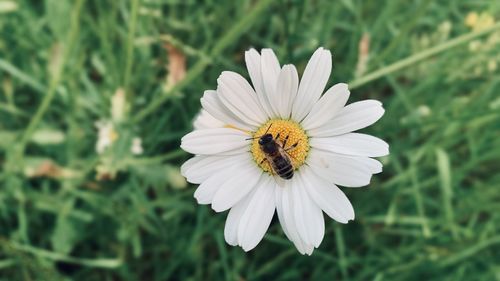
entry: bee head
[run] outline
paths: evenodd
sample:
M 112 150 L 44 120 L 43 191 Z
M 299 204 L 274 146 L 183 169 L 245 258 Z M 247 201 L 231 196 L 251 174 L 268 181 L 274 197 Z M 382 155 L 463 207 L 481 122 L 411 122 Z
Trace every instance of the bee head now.
M 260 136 L 259 143 L 261 145 L 265 145 L 273 141 L 273 136 L 270 134 L 264 134 L 261 138 Z

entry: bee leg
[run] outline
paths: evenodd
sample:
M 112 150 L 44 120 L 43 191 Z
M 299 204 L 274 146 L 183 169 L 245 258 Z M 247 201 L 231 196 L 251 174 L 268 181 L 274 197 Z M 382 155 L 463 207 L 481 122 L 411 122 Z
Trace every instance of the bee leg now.
M 287 135 L 284 140 L 283 144 L 283 148 L 287 147 L 286 146 L 287 140 L 288 142 L 289 135 Z
M 297 142 L 290 147 L 284 150 L 287 151 L 291 150 L 295 148 L 296 148 L 299 142 Z
M 281 132 L 280 132 L 276 135 L 275 139 L 278 140 L 280 136 Z

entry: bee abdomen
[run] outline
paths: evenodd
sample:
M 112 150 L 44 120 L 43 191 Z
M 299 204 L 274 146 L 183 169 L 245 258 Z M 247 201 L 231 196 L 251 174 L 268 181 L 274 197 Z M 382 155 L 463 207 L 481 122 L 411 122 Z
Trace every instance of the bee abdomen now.
M 293 167 L 290 161 L 284 157 L 280 156 L 282 157 L 276 157 L 273 162 L 273 166 L 275 171 L 281 178 L 286 179 L 290 179 L 293 177 L 294 171 Z

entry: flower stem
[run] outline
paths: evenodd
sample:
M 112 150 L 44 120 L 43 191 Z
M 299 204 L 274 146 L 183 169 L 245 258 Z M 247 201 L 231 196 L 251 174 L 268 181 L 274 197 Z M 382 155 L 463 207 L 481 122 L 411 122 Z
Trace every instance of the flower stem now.
M 130 79 L 132 70 L 134 54 L 133 53 L 134 42 L 134 38 L 137 22 L 137 17 L 139 4 L 139 0 L 133 0 L 131 4 L 131 15 L 126 44 L 127 44 L 126 55 L 126 63 L 124 72 L 123 85 L 127 93 L 127 98 L 131 99 L 131 92 L 129 88 Z
M 465 34 L 445 42 L 441 44 L 410 56 L 406 58 L 372 72 L 354 80 L 349 83 L 349 88 L 352 89 L 359 87 L 379 78 L 380 78 L 409 66 L 435 55 L 468 42 L 472 40 L 500 29 L 500 23 L 497 23 L 489 28 L 482 30 Z
M 122 259 L 116 258 L 111 259 L 109 258 L 91 259 L 83 258 L 79 258 L 65 255 L 61 253 L 54 252 L 43 249 L 37 248 L 29 245 L 19 244 L 15 242 L 7 242 L 9 246 L 16 250 L 26 252 L 42 258 L 49 259 L 55 261 L 63 262 L 85 266 L 89 267 L 108 268 L 116 268 L 122 265 L 123 263 Z

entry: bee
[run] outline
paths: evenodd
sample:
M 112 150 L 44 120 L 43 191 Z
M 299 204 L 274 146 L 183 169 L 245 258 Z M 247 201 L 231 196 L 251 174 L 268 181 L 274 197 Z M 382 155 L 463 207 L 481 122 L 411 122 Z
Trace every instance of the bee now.
M 298 142 L 294 144 L 288 148 L 285 148 L 288 138 L 288 136 L 284 138 L 282 145 L 279 139 L 280 134 L 279 132 L 274 139 L 272 134 L 268 133 L 271 124 L 264 135 L 260 136 L 258 141 L 260 148 L 263 153 L 265 157 L 260 164 L 264 163 L 266 161 L 269 163 L 273 171 L 283 179 L 288 180 L 292 178 L 294 174 L 294 168 L 288 152 L 293 149 L 298 145 Z

